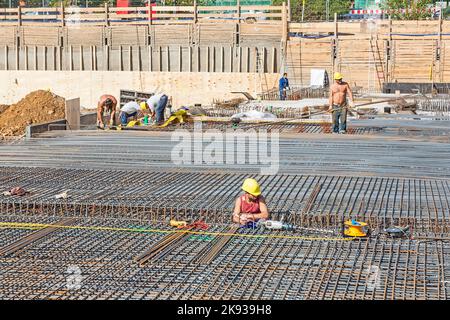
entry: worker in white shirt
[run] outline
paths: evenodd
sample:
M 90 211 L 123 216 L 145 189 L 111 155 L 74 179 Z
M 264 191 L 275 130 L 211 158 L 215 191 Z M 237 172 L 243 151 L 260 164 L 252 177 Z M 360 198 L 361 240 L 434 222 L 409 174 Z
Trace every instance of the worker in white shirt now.
M 129 118 L 133 117 L 135 121 L 139 116 L 143 116 L 143 112 L 149 109 L 148 104 L 144 101 L 139 104 L 135 101 L 131 101 L 127 103 L 120 109 L 120 113 L 119 115 L 121 122 L 122 125 L 127 125 L 129 120 Z
M 164 123 L 164 114 L 166 106 L 168 102 L 168 96 L 162 93 L 156 93 L 147 100 L 147 103 L 150 110 L 153 114 L 154 117 L 156 117 L 156 124 L 159 125 L 163 123 Z

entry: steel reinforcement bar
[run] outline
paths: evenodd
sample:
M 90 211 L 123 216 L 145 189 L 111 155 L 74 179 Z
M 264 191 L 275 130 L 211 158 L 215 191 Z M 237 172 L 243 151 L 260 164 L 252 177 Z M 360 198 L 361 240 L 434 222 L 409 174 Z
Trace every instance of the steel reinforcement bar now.
M 149 229 L 172 230 L 165 224 L 153 224 L 139 225 L 127 220 L 81 219 L 76 224 L 86 229 L 61 229 L 31 243 L 22 250 L 0 258 L 2 281 L 0 285 L 0 297 L 7 299 L 25 298 L 30 299 L 370 299 L 448 299 L 450 267 L 447 261 L 450 257 L 450 242 L 446 240 L 434 241 L 410 240 L 406 239 L 396 240 L 376 236 L 367 240 L 293 239 L 285 233 L 277 233 L 286 237 L 277 238 L 269 237 L 272 233 L 259 229 L 239 229 L 213 256 L 210 249 L 215 247 L 215 236 L 191 234 L 165 252 L 161 257 L 141 266 L 132 259 L 166 237 L 164 233 L 138 231 Z M 74 283 L 66 278 L 78 269 L 80 277 L 79 286 L 73 287 Z M 211 225 L 207 232 L 227 232 L 229 227 Z M 0 234 L 0 246 L 7 235 L 15 229 L 4 229 Z M 113 228 L 135 229 L 136 232 L 113 231 Z

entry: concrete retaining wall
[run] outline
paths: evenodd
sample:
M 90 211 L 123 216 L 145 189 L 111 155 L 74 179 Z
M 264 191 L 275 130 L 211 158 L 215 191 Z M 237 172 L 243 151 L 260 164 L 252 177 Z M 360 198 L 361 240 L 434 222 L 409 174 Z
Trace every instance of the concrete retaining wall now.
M 161 47 L 135 46 L 70 46 L 66 47 L 48 46 L 23 46 L 19 47 L 9 46 L 0 47 L 0 70 L 51 71 L 136 71 L 159 72 L 257 72 L 279 72 L 281 61 L 281 51 L 279 47 L 265 47 L 209 46 L 165 46 Z
M 171 96 L 175 107 L 200 103 L 204 105 L 209 104 L 215 99 L 229 99 L 241 96 L 229 93 L 233 91 L 246 91 L 254 96 L 267 88 L 276 87 L 279 75 L 275 73 L 266 74 L 252 73 L 218 73 L 196 72 L 141 72 L 119 71 L 74 71 L 70 72 L 60 71 L 0 71 L 0 104 L 11 104 L 16 102 L 32 91 L 40 89 L 49 89 L 56 94 L 68 99 L 80 97 L 81 108 L 95 108 L 99 97 L 103 94 L 108 93 L 118 97 L 121 89 L 128 89 L 146 92 L 162 91 Z
M 39 124 L 30 125 L 26 127 L 26 138 L 28 139 L 36 135 L 37 134 L 53 130 L 65 130 L 66 128 L 66 121 L 67 120 L 63 119 L 61 120 L 57 120 Z
M 95 126 L 96 124 L 97 116 L 96 112 L 92 112 L 90 113 L 82 114 L 80 117 L 80 126 Z

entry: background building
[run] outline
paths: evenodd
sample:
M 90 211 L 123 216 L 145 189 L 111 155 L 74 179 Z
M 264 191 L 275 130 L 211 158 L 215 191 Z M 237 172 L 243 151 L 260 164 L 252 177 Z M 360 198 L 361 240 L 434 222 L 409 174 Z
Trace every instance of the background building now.
M 378 9 L 381 1 L 379 0 L 355 0 L 354 8 L 357 9 Z

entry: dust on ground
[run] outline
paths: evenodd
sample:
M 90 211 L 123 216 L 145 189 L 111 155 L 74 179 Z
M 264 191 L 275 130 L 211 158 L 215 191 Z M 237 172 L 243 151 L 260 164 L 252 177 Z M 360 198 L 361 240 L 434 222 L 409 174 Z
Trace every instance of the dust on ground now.
M 36 124 L 65 118 L 65 99 L 52 93 L 52 92 L 44 90 L 36 90 L 38 91 L 31 92 L 18 102 L 9 106 L 0 105 L 0 109 L 5 109 L 0 111 L 0 138 L 6 136 L 19 136 L 24 134 L 26 126 L 32 124 Z

